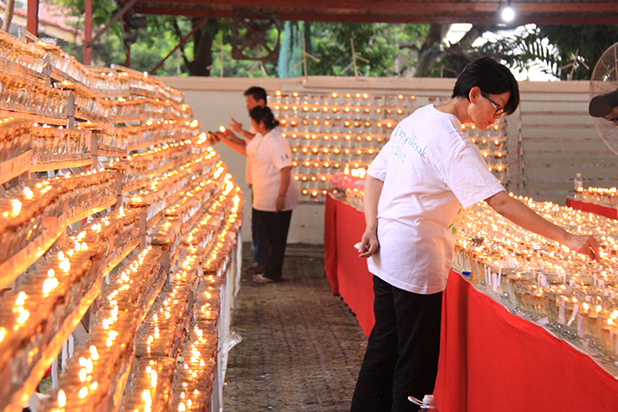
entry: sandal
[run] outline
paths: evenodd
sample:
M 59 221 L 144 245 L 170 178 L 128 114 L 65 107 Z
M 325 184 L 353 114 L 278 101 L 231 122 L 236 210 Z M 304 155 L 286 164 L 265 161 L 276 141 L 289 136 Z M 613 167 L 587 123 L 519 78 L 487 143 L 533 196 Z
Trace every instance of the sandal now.
M 244 273 L 254 275 L 259 274 L 263 274 L 264 272 L 264 268 L 261 266 L 257 264 L 253 264 L 255 265 L 250 266 L 244 270 Z
M 270 278 L 266 277 L 261 274 L 254 275 L 252 279 L 254 283 L 263 284 L 270 283 L 274 282 L 274 280 Z

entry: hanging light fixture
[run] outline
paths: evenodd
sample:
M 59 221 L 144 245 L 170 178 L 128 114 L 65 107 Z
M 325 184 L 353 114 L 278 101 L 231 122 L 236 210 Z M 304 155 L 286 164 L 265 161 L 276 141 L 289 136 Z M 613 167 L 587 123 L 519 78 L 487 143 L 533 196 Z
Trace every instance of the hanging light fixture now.
M 515 11 L 512 7 L 511 4 L 511 0 L 507 0 L 506 6 L 502 8 L 501 15 L 502 20 L 508 23 L 512 22 L 514 20 L 516 13 L 515 15 Z

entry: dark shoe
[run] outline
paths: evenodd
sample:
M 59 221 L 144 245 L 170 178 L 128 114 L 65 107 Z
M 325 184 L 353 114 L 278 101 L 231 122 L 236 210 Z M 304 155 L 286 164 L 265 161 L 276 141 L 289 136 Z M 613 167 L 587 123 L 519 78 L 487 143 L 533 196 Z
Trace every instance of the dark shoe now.
M 247 268 L 246 268 L 244 272 L 247 274 L 255 275 L 258 274 L 263 274 L 264 272 L 264 268 L 261 266 L 257 264 L 255 264 L 251 266 Z

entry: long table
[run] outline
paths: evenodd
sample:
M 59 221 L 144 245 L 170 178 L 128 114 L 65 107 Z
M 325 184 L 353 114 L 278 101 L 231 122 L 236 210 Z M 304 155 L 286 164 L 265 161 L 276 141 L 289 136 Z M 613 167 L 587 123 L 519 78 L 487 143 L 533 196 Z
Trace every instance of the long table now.
M 548 412 L 587 411 L 618 412 L 618 380 L 598 365 L 593 359 L 539 326 L 510 313 L 500 304 L 477 289 L 458 273 L 451 271 L 444 296 L 440 361 L 435 393 L 439 412 L 518 412 L 531 410 Z M 366 260 L 360 258 L 353 245 L 359 241 L 364 230 L 364 218 L 362 212 L 330 195 L 326 200 L 325 217 L 325 273 L 335 295 L 339 295 L 355 314 L 362 329 L 368 335 L 374 323 L 372 305 L 373 301 L 372 276 L 367 269 Z
M 613 207 L 605 206 L 593 203 L 575 199 L 568 197 L 566 199 L 566 206 L 579 210 L 593 213 L 610 218 L 618 219 L 618 209 Z

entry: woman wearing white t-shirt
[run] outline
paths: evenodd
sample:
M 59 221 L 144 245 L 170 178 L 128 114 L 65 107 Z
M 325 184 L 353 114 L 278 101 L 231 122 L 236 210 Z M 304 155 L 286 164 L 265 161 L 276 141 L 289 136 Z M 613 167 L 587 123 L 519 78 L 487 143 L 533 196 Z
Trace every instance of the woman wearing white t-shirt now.
M 277 127 L 279 123 L 274 117 L 272 111 L 266 105 L 252 108 L 249 113 L 256 134 L 248 143 L 229 140 L 225 134 L 220 134 L 223 142 L 239 153 L 249 157 L 250 161 L 252 181 L 254 218 L 264 234 L 266 239 L 267 256 L 263 274 L 254 275 L 253 281 L 259 283 L 282 282 L 282 269 L 287 239 L 292 213 L 298 202 L 299 193 L 297 185 L 292 173 L 292 163 L 291 150 L 288 142 L 282 136 Z
M 481 58 L 469 64 L 458 78 L 450 101 L 441 105 L 429 105 L 418 109 L 395 128 L 390 139 L 368 168 L 364 189 L 364 204 L 366 227 L 359 250 L 361 257 L 367 257 L 369 270 L 374 276 L 374 311 L 376 323 L 372 330 L 352 401 L 352 412 L 397 411 L 437 410 L 432 394 L 437 372 L 439 350 L 442 295 L 450 268 L 455 238 L 452 228 L 460 211 L 482 200 L 514 223 L 598 260 L 599 244 L 592 236 L 571 234 L 538 215 L 521 202 L 508 195 L 500 183 L 489 171 L 477 147 L 462 131 L 461 124 L 472 122 L 478 129 L 487 130 L 498 118 L 515 111 L 519 103 L 518 85 L 508 68 L 489 58 Z

